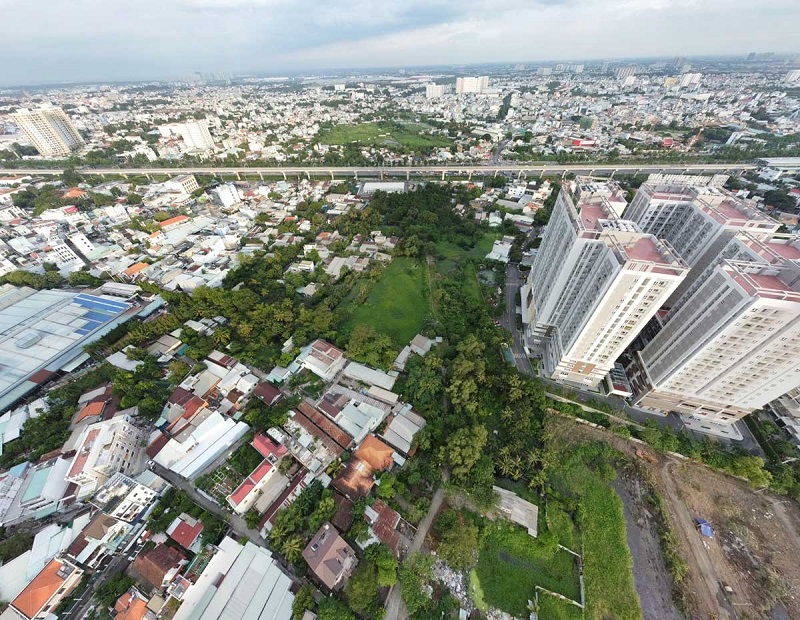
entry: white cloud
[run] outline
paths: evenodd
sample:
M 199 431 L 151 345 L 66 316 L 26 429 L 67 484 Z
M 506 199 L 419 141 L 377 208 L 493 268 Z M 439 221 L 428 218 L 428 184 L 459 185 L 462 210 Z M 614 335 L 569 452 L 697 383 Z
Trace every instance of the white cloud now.
M 752 50 L 784 52 L 797 51 L 796 27 L 800 20 L 800 1 L 785 0 L 607 0 L 134 0 L 0 0 L 0 7 L 7 27 L 0 42 L 0 55 L 5 58 L 0 83 L 32 83 L 42 80 L 120 79 L 172 77 L 194 71 L 282 71 L 300 68 L 357 67 L 646 56 L 742 53 Z

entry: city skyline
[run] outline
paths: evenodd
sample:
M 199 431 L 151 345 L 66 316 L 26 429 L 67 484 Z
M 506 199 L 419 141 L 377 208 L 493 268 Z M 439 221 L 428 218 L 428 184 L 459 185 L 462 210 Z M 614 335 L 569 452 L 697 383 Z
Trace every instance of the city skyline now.
M 21 59 L 6 68 L 0 82 L 3 86 L 96 81 L 132 81 L 168 79 L 198 71 L 241 74 L 331 69 L 543 61 L 551 59 L 615 58 L 746 54 L 750 50 L 793 54 L 792 15 L 800 19 L 800 8 L 785 0 L 775 0 L 756 6 L 741 2 L 636 1 L 610 0 L 589 3 L 582 0 L 528 3 L 509 0 L 498 5 L 484 2 L 393 2 L 377 4 L 363 0 L 348 0 L 320 8 L 308 2 L 291 3 L 280 0 L 181 0 L 165 6 L 145 0 L 134 8 L 114 2 L 49 3 L 46 16 L 32 3 L 8 0 L 2 3 L 11 22 L 19 25 L 0 42 L 0 53 Z M 687 23 L 715 24 L 715 28 L 700 33 L 685 27 Z M 759 24 L 757 28 L 742 29 L 742 24 Z M 613 15 L 614 29 L 607 24 Z

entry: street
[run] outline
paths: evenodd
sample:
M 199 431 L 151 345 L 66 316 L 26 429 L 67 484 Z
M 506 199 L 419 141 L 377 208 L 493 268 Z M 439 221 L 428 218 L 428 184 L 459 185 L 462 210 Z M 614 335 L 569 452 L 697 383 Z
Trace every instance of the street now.
M 268 548 L 266 541 L 257 530 L 249 529 L 243 518 L 226 510 L 199 492 L 192 482 L 182 477 L 154 462 L 150 462 L 149 467 L 152 471 L 175 487 L 187 493 L 195 503 L 207 511 L 217 516 L 228 524 L 230 528 L 236 535 L 245 537 L 259 547 Z

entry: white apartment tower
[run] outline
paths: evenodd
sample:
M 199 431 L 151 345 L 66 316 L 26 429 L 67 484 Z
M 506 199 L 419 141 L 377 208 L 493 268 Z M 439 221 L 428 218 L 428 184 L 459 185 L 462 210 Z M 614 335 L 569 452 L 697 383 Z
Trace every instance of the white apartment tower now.
M 456 94 L 480 94 L 488 90 L 489 84 L 489 80 L 488 76 L 482 76 L 480 77 L 461 77 L 457 78 L 456 87 Z
M 702 78 L 702 73 L 683 73 L 680 78 L 679 88 L 692 88 L 700 85 Z
M 64 157 L 84 146 L 84 141 L 79 133 L 63 110 L 58 107 L 49 106 L 33 110 L 21 109 L 11 115 L 14 121 L 43 157 Z
M 565 187 L 559 195 L 528 280 L 521 290 L 526 346 L 541 351 L 544 373 L 549 377 L 594 388 L 614 366 L 615 361 L 686 276 L 688 267 L 667 244 L 641 231 L 635 223 L 618 218 L 606 195 L 582 191 L 577 206 Z
M 438 98 L 443 96 L 445 91 L 445 85 L 430 84 L 426 84 L 426 98 L 430 99 L 433 98 Z
M 756 239 L 768 239 L 781 225 L 755 208 L 722 189 L 707 186 L 703 187 L 680 185 L 660 185 L 647 183 L 642 185 L 625 212 L 625 217 L 637 223 L 641 230 L 668 242 L 692 269 L 684 281 L 666 305 L 671 307 L 677 300 L 696 284 L 701 274 L 717 260 L 730 240 L 739 232 L 746 232 Z
M 214 143 L 205 120 L 201 121 L 197 120 L 180 124 L 176 126 L 176 130 L 181 136 L 188 149 L 192 150 L 196 149 L 201 150 L 210 150 L 214 148 Z
M 674 411 L 692 419 L 711 425 L 727 425 L 800 385 L 800 267 L 792 260 L 778 265 L 725 261 L 716 268 L 640 353 L 628 370 L 635 392 L 634 400 L 639 406 L 657 411 Z
M 637 71 L 637 67 L 634 65 L 629 65 L 627 66 L 619 67 L 615 69 L 614 73 L 616 78 L 620 80 L 624 80 L 627 78 L 636 76 Z

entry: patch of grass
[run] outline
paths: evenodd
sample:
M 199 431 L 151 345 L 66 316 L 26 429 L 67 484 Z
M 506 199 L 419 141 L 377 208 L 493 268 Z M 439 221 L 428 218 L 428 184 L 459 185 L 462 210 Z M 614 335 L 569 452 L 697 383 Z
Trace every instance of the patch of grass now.
M 453 143 L 446 136 L 427 134 L 431 127 L 427 125 L 416 123 L 375 122 L 352 125 L 338 125 L 321 133 L 319 137 L 322 143 L 344 145 L 354 143 L 376 146 L 401 147 L 413 150 L 441 147 L 448 147 Z
M 366 300 L 363 304 L 343 309 L 346 317 L 343 324 L 343 331 L 348 334 L 356 325 L 365 324 L 372 326 L 378 333 L 388 335 L 399 349 L 407 344 L 420 331 L 430 314 L 430 308 L 426 268 L 422 262 L 410 258 L 400 257 L 394 259 L 381 275 L 379 280 L 372 285 Z
M 632 571 L 632 558 L 626 542 L 626 533 L 622 502 L 609 483 L 616 473 L 610 463 L 614 457 L 613 451 L 606 444 L 590 444 L 570 447 L 563 450 L 558 460 L 558 468 L 551 476 L 551 484 L 560 494 L 577 499 L 578 524 L 582 545 L 586 606 L 586 618 L 590 620 L 604 620 L 609 617 L 621 620 L 640 620 L 642 616 L 638 595 L 635 589 Z
M 485 233 L 481 239 L 471 248 L 464 248 L 454 243 L 443 240 L 436 243 L 436 248 L 437 254 L 440 258 L 437 264 L 438 270 L 444 275 L 450 275 L 454 270 L 457 263 L 463 260 L 475 259 L 481 261 L 491 251 L 494 241 L 501 238 L 501 233 L 494 231 L 490 231 Z
M 535 586 L 539 586 L 576 600 L 580 597 L 578 570 L 572 555 L 564 551 L 555 549 L 529 536 L 525 530 L 503 521 L 487 524 L 479 556 L 476 572 L 483 590 L 483 598 L 486 603 L 518 617 L 526 617 L 528 613 L 528 601 L 535 599 Z
M 539 597 L 539 605 L 538 609 L 539 617 L 543 620 L 581 620 L 583 616 L 581 609 L 554 597 L 540 592 Z
M 483 613 L 488 612 L 488 606 L 485 601 L 483 589 L 477 573 L 475 569 L 470 571 L 469 580 L 470 596 L 477 609 Z

